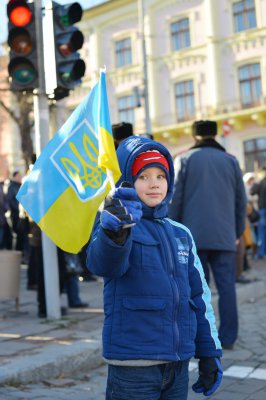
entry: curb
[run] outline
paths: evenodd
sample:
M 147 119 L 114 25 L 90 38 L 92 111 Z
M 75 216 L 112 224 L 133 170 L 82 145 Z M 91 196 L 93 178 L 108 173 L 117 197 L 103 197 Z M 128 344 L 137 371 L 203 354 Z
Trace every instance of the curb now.
M 88 339 L 80 340 L 64 347 L 55 344 L 41 348 L 38 354 L 30 355 L 17 358 L 9 363 L 0 366 L 0 384 L 4 384 L 15 385 L 23 383 L 38 382 L 48 379 L 55 378 L 61 375 L 70 376 L 75 372 L 79 370 L 87 370 L 96 368 L 103 364 L 102 356 L 101 331 L 97 330 L 90 333 Z

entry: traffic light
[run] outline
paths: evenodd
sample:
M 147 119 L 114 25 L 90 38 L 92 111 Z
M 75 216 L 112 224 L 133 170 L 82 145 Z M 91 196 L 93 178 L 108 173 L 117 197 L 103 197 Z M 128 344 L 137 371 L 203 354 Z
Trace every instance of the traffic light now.
M 84 41 L 84 35 L 73 25 L 81 20 L 83 11 L 79 3 L 75 2 L 67 5 L 61 5 L 52 0 L 45 8 L 45 16 L 43 24 L 44 32 L 44 48 L 45 62 L 46 92 L 49 97 L 54 99 L 59 100 L 69 95 L 69 91 L 73 89 L 81 83 L 81 79 L 85 73 L 85 63 L 80 57 L 78 50 L 82 48 Z
M 38 87 L 38 60 L 36 48 L 36 32 L 34 4 L 23 0 L 10 0 L 7 5 L 8 27 L 8 44 L 10 48 L 8 70 L 11 91 L 31 91 Z

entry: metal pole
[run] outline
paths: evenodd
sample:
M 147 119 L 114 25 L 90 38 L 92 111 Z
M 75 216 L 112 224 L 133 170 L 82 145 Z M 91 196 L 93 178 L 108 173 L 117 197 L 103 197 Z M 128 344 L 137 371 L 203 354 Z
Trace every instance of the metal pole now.
M 147 66 L 146 44 L 145 42 L 144 21 L 144 7 L 143 0 L 139 0 L 138 2 L 138 6 L 139 12 L 138 11 L 139 19 L 139 30 L 141 39 L 142 49 L 143 72 L 143 83 L 144 87 L 143 92 L 144 97 L 145 113 L 145 125 L 146 135 L 150 137 L 151 135 L 151 124 L 150 120 L 149 101 L 148 81 Z
M 42 0 L 34 0 L 35 10 L 35 19 L 36 27 L 38 59 L 39 77 L 39 88 L 34 95 L 34 109 L 35 131 L 36 152 L 38 156 L 49 140 L 49 111 L 47 97 L 45 93 L 44 59 L 43 44 L 42 8 Z M 42 232 L 42 243 L 44 272 L 45 292 L 47 317 L 53 319 L 57 319 L 61 317 L 59 282 L 57 250 L 53 242 Z M 41 196 L 46 194 L 40 194 Z

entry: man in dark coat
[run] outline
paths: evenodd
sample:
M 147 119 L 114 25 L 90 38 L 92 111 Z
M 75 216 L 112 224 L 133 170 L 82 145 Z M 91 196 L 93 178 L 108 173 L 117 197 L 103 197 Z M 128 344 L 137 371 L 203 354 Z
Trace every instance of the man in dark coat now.
M 8 191 L 7 196 L 10 209 L 11 213 L 12 228 L 17 234 L 17 230 L 19 219 L 19 203 L 17 199 L 16 200 L 16 196 L 21 186 L 21 175 L 19 171 L 15 171 L 13 174 L 8 187 Z M 22 251 L 22 248 L 17 249 Z
M 223 348 L 231 349 L 238 335 L 238 317 L 235 285 L 236 273 L 236 247 L 245 226 L 246 206 L 246 196 L 240 166 L 235 157 L 229 154 L 215 139 L 217 132 L 217 124 L 213 121 L 196 121 L 193 125 L 193 135 L 195 139 L 195 145 L 181 156 L 176 176 L 174 195 L 168 212 L 171 218 L 187 226 L 192 232 L 204 270 L 207 283 L 209 279 L 209 265 L 211 268 L 219 295 L 219 308 L 220 320 L 219 335 Z
M 28 264 L 28 256 L 29 246 L 28 242 L 29 224 L 28 219 L 25 215 L 21 216 L 19 208 L 19 203 L 16 196 L 21 186 L 22 182 L 22 177 L 19 171 L 15 171 L 13 174 L 8 187 L 7 197 L 10 210 L 11 214 L 11 219 L 13 232 L 17 233 L 16 234 L 16 242 L 15 249 L 22 252 L 22 263 Z
M 5 246 L 4 233 L 5 235 L 5 227 L 6 223 L 7 223 L 5 214 L 8 208 L 6 198 L 4 191 L 4 182 L 0 182 L 0 249 L 3 249 Z

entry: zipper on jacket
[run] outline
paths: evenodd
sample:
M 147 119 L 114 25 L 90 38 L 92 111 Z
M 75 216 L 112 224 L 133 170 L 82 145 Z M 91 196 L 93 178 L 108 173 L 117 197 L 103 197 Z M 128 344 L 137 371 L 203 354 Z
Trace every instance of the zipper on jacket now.
M 174 278 L 174 273 L 175 267 L 174 269 L 173 253 L 171 247 L 170 247 L 167 235 L 165 231 L 165 222 L 162 220 L 157 219 L 158 224 L 161 235 L 160 235 L 163 242 L 163 246 L 166 250 L 165 255 L 166 255 L 167 265 L 167 270 L 169 277 L 170 282 L 173 292 L 173 296 L 175 303 L 176 301 L 176 307 L 175 305 L 173 314 L 174 326 L 174 331 L 175 329 L 174 335 L 176 354 L 177 359 L 179 360 L 180 358 L 178 354 L 179 344 L 179 332 L 177 323 L 177 319 L 179 302 L 179 291 L 177 283 Z

